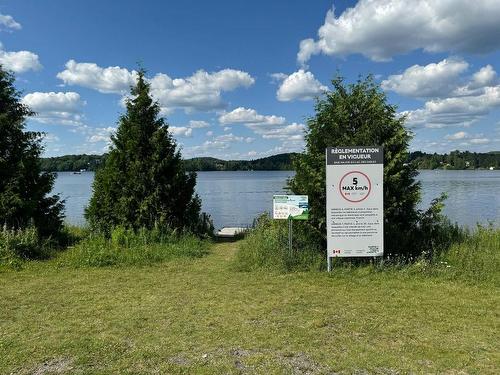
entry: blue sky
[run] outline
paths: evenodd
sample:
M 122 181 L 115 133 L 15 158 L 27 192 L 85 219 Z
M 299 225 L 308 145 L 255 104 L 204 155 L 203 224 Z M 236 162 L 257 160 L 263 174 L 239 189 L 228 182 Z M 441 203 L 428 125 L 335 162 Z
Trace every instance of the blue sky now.
M 455 149 L 478 151 L 500 150 L 500 40 L 500 2 L 485 0 L 445 0 L 438 2 L 429 0 L 291 1 L 168 1 L 69 1 L 0 0 L 0 64 L 15 71 L 24 102 L 39 114 L 28 122 L 28 129 L 46 132 L 46 156 L 80 153 L 102 153 L 106 151 L 110 134 L 116 127 L 129 86 L 134 80 L 138 61 L 147 69 L 153 94 L 159 102 L 185 157 L 212 156 L 228 159 L 251 159 L 283 152 L 300 151 L 304 146 L 303 135 L 307 118 L 314 113 L 314 98 L 329 88 L 331 79 L 338 70 L 350 82 L 359 76 L 373 73 L 386 92 L 391 103 L 397 104 L 400 112 L 407 115 L 407 125 L 416 134 L 410 148 L 430 152 L 448 152 Z

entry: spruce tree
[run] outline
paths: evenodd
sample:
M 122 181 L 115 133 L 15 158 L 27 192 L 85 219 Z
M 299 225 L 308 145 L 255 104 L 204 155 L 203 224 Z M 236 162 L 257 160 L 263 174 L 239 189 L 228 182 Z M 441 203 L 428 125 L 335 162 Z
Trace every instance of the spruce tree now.
M 35 114 L 25 105 L 20 101 L 20 93 L 14 87 L 15 78 L 13 74 L 5 70 L 0 65 L 0 225 L 10 229 L 23 229 L 31 225 L 35 226 L 41 236 L 48 236 L 58 233 L 62 226 L 64 204 L 57 195 L 50 195 L 53 185 L 55 175 L 41 171 L 41 162 L 40 157 L 43 150 L 41 143 L 43 133 L 25 131 L 26 118 Z
M 104 166 L 96 173 L 91 200 L 85 214 L 90 226 L 107 234 L 115 226 L 122 226 L 133 229 L 163 227 L 186 229 L 196 231 L 200 213 L 200 200 L 195 193 L 196 174 L 192 173 L 187 174 L 184 168 L 180 153 L 174 140 L 168 130 L 168 123 L 161 117 L 159 104 L 153 100 L 150 94 L 150 87 L 141 69 L 136 84 L 131 90 L 131 98 L 126 103 L 126 113 L 120 117 L 116 134 L 111 137 L 112 144 Z
M 333 89 L 317 100 L 315 107 L 316 114 L 307 121 L 308 129 L 306 135 L 306 150 L 294 160 L 296 175 L 288 184 L 294 193 L 309 195 L 311 224 L 323 235 L 323 244 L 326 244 L 326 198 L 325 175 L 325 151 L 326 147 L 345 146 L 384 146 L 384 209 L 385 253 L 410 256 L 422 251 L 418 244 L 423 242 L 420 237 L 422 225 L 419 220 L 425 215 L 416 208 L 420 198 L 420 185 L 415 179 L 417 172 L 415 165 L 408 162 L 408 149 L 412 134 L 404 127 L 404 118 L 398 115 L 395 106 L 388 104 L 385 95 L 370 76 L 351 85 L 345 84 L 342 78 L 337 78 L 332 81 Z M 440 201 L 436 201 L 432 212 L 438 214 Z

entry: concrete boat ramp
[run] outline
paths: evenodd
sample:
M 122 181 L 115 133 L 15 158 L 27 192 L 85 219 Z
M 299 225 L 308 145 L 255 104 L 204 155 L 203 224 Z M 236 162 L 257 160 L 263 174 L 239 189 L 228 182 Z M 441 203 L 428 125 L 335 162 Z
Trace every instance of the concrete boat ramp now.
M 245 233 L 249 230 L 249 228 L 243 227 L 224 227 L 219 230 L 215 235 L 215 236 L 218 241 L 234 241 L 242 238 Z

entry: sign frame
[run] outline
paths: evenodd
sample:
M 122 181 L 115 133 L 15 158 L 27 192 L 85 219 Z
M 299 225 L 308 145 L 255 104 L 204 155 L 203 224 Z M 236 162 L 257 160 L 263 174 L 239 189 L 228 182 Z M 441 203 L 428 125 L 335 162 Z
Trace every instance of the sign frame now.
M 326 207 L 327 255 L 328 271 L 331 271 L 331 259 L 337 257 L 376 257 L 383 256 L 384 247 L 383 188 L 383 159 L 384 151 L 382 146 L 353 146 L 351 147 L 327 147 L 325 151 L 326 173 Z

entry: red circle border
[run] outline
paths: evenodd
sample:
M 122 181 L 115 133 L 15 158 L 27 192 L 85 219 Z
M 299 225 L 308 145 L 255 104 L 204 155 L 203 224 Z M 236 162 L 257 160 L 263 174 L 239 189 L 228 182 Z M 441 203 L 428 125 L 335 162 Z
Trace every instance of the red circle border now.
M 368 176 L 364 173 L 360 171 L 351 171 L 347 173 L 341 178 L 339 185 L 339 192 L 342 197 L 346 200 L 352 203 L 357 203 L 361 202 L 367 198 L 370 195 L 372 186 L 371 181 Z M 346 198 L 343 194 L 341 190 L 342 182 L 346 176 L 353 173 L 358 173 L 364 176 L 367 180 L 369 184 L 369 188 L 368 192 L 365 197 L 359 200 L 353 200 Z

